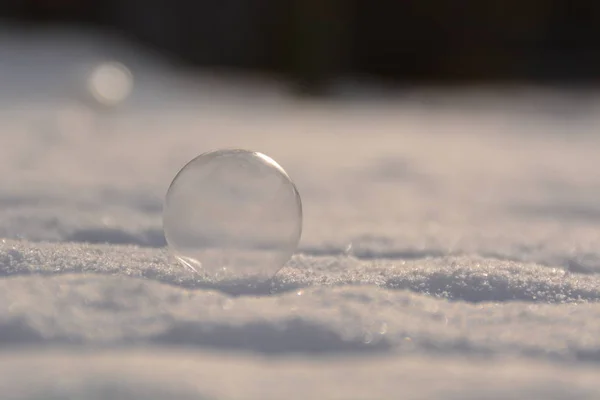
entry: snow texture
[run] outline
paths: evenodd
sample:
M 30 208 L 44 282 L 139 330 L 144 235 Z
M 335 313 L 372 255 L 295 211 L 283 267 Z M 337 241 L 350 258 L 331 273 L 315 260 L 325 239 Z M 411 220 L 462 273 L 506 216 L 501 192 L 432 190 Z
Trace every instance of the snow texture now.
M 64 32 L 22 33 L 6 28 L 0 39 L 0 399 L 374 399 L 483 400 L 528 399 L 572 400 L 600 398 L 600 220 L 599 96 L 592 92 L 485 88 L 452 92 L 421 89 L 390 93 L 339 83 L 337 100 L 311 101 L 292 99 L 276 84 L 207 73 L 193 77 L 172 70 L 160 60 L 100 35 Z M 164 193 L 180 167 L 202 152 L 227 146 L 262 151 L 277 160 L 296 182 L 304 204 L 304 232 L 299 250 L 267 287 L 246 291 L 203 280 L 175 263 L 165 247 L 161 218 Z M 96 63 L 115 59 L 127 65 L 136 77 L 132 98 L 114 110 L 97 107 L 84 94 L 81 71 Z

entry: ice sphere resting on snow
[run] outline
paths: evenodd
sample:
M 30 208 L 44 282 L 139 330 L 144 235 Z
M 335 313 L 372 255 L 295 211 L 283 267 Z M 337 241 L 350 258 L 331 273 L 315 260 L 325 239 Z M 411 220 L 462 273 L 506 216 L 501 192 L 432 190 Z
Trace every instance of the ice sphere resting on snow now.
M 249 284 L 267 281 L 286 263 L 297 247 L 302 230 L 302 208 L 299 193 L 287 173 L 271 158 L 261 153 L 235 149 L 209 152 L 201 155 L 191 161 L 177 174 L 167 192 L 164 214 L 164 230 L 166 239 L 175 257 L 186 266 L 209 277 L 227 281 L 241 281 Z

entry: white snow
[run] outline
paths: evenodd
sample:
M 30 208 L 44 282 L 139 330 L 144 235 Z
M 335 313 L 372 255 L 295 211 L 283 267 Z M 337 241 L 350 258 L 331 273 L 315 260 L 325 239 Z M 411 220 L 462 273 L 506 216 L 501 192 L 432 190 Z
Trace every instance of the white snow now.
M 349 85 L 339 85 L 340 99 L 328 101 L 294 100 L 275 84 L 205 73 L 195 77 L 171 70 L 152 56 L 93 34 L 58 32 L 27 33 L 4 29 L 0 45 L 0 393 L 2 399 L 489 399 L 600 399 L 600 185 L 600 96 L 594 92 L 480 88 L 467 91 L 407 90 L 375 99 Z M 204 151 L 225 147 L 240 147 L 265 152 L 283 166 L 297 184 L 304 206 L 304 231 L 299 251 L 267 288 L 248 291 L 202 280 L 173 262 L 165 248 L 161 218 L 163 196 L 172 178 L 187 161 Z M 76 72 L 96 62 L 122 61 L 134 74 L 135 89 L 121 109 L 96 108 L 80 94 Z

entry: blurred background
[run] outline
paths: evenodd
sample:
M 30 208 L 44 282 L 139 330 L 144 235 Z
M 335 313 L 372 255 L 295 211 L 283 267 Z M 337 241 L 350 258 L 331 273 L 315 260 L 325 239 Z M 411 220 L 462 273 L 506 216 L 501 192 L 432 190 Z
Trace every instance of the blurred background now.
M 164 194 L 176 173 L 187 161 L 208 150 L 233 146 L 264 151 L 284 166 L 299 187 L 304 205 L 303 251 L 341 251 L 349 246 L 370 255 L 406 249 L 406 254 L 474 253 L 560 264 L 582 242 L 596 255 L 597 244 L 586 239 L 589 231 L 598 232 L 600 175 L 597 155 L 600 101 L 595 85 L 600 69 L 600 2 L 547 0 L 459 1 L 419 0 L 0 0 L 0 237 L 164 246 L 161 217 Z M 555 232 L 565 233 L 569 225 L 571 242 L 547 239 Z M 553 250 L 538 254 L 546 244 Z
M 577 84 L 596 80 L 600 69 L 600 3 L 592 0 L 569 1 L 565 0 L 444 1 L 438 0 L 402 1 L 390 0 L 176 0 L 1 0 L 0 17 L 5 25 L 16 25 L 26 30 L 62 26 L 103 32 L 154 52 L 170 64 L 185 68 L 207 67 L 264 74 L 283 80 L 296 93 L 316 95 L 327 94 L 333 82 L 345 77 L 373 79 L 388 85 L 403 85 L 423 82 L 448 85 L 484 82 L 513 82 Z

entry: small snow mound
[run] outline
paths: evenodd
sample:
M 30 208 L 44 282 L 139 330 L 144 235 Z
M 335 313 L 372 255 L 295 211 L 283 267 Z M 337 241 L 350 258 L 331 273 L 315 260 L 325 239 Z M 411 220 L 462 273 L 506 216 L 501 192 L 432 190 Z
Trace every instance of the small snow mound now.
M 0 321 L 0 347 L 19 345 L 26 345 L 42 343 L 44 340 L 43 336 L 30 325 L 26 321 L 24 318 L 8 318 L 8 319 Z
M 64 238 L 64 241 L 71 242 L 76 242 L 96 244 L 109 244 L 134 245 L 144 247 L 163 247 L 167 244 L 161 229 L 151 229 L 141 232 L 130 233 L 121 228 L 101 227 L 103 228 L 87 228 L 76 230 Z
M 211 348 L 225 350 L 238 350 L 269 354 L 302 353 L 306 354 L 319 353 L 351 353 L 380 352 L 390 350 L 391 344 L 381 335 L 374 336 L 370 333 L 345 336 L 336 329 L 332 329 L 322 324 L 296 317 L 273 322 L 263 321 L 254 321 L 239 325 L 224 324 L 220 325 L 207 325 L 201 322 L 179 324 L 154 337 L 150 341 L 164 345 L 191 345 L 203 348 Z
M 286 274 L 299 284 L 340 285 L 372 284 L 389 289 L 398 290 L 407 290 L 436 297 L 475 303 L 521 301 L 541 303 L 561 303 L 600 302 L 600 277 L 593 275 L 582 276 L 560 268 L 553 268 L 536 264 L 483 258 L 476 256 L 466 256 L 417 259 L 382 259 L 373 261 L 363 260 L 352 257 L 337 257 L 319 258 L 299 255 L 295 257 L 279 278 L 285 280 Z
M 488 262 L 464 264 L 460 265 L 455 263 L 438 269 L 424 268 L 419 271 L 406 272 L 392 275 L 385 282 L 385 287 L 392 289 L 408 289 L 417 292 L 445 298 L 452 300 L 461 300 L 475 303 L 488 302 L 522 301 L 533 302 L 554 303 L 600 301 L 600 292 L 598 288 L 598 279 L 582 282 L 580 278 L 571 276 L 562 269 L 552 269 L 542 266 L 526 265 L 509 262 Z

